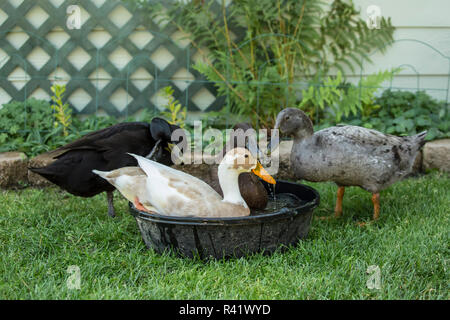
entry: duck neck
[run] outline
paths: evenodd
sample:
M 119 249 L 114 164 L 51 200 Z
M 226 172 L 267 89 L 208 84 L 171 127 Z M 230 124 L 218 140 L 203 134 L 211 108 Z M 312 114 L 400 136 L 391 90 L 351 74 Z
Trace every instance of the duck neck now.
M 311 121 L 308 117 L 305 117 L 303 124 L 294 134 L 294 142 L 299 142 L 314 135 L 314 130 L 313 125 Z
M 223 201 L 244 206 L 245 208 L 249 208 L 248 207 L 245 201 L 242 197 L 240 193 L 239 184 L 239 177 L 240 173 L 234 170 L 228 170 L 225 164 L 221 164 L 218 169 L 218 173 L 219 183 L 224 195 Z
M 312 136 L 313 134 L 313 132 L 305 132 L 305 130 L 303 129 L 301 130 L 300 130 L 294 134 L 294 143 L 300 142 Z

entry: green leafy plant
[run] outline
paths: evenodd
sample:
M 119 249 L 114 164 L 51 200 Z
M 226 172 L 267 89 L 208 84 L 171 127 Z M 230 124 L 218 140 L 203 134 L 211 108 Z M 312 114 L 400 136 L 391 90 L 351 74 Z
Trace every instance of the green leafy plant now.
M 0 152 L 16 150 L 23 151 L 29 153 L 35 154 L 46 151 L 47 145 L 58 145 L 59 140 L 63 140 L 62 127 L 54 127 L 54 121 L 53 112 L 48 102 L 32 98 L 23 102 L 14 101 L 4 105 L 0 112 L 0 130 L 2 130 L 2 143 L 0 147 Z
M 356 115 L 364 109 L 364 106 L 372 105 L 374 95 L 379 88 L 381 83 L 391 78 L 397 70 L 385 71 L 374 74 L 361 79 L 358 85 L 343 82 L 343 76 L 339 70 L 335 77 L 327 77 L 323 83 L 318 84 L 312 83 L 309 88 L 302 91 L 302 100 L 298 107 L 304 109 L 310 116 L 314 120 L 317 115 L 315 115 L 316 110 L 323 111 L 326 107 L 330 108 L 328 116 L 333 115 L 335 123 L 339 123 L 343 117 L 347 117 L 351 115 Z
M 164 107 L 165 111 L 161 112 L 162 116 L 166 118 L 170 124 L 178 125 L 181 129 L 185 127 L 187 112 L 186 107 L 182 107 L 178 100 L 175 99 L 173 95 L 174 91 L 171 86 L 168 86 L 163 89 L 163 97 L 168 101 Z
M 381 28 L 372 30 L 368 28 L 351 1 L 335 0 L 331 4 L 321 1 L 295 0 L 234 0 L 227 6 L 227 1 L 218 2 L 214 0 L 196 1 L 167 1 L 163 4 L 145 0 L 123 0 L 135 4 L 143 15 L 153 22 L 157 19 L 166 23 L 166 28 L 173 27 L 188 35 L 194 49 L 204 56 L 204 62 L 198 62 L 195 68 L 209 80 L 215 82 L 219 95 L 228 97 L 227 103 L 228 111 L 251 118 L 253 126 L 271 127 L 277 113 L 283 107 L 298 104 L 296 93 L 298 81 L 307 81 L 334 68 L 342 71 L 345 66 L 353 70 L 365 60 L 370 61 L 368 53 L 376 49 L 383 51 L 388 44 L 392 42 L 393 28 L 389 19 L 380 19 Z
M 22 102 L 16 101 L 6 104 L 0 110 L 0 152 L 15 151 L 25 152 L 29 156 L 34 156 L 55 149 L 75 140 L 88 133 L 111 126 L 119 122 L 118 118 L 112 117 L 99 117 L 92 115 L 82 117 L 72 116 L 67 112 L 67 105 L 60 103 L 63 91 L 55 88 L 55 99 L 51 100 L 58 109 L 52 108 L 49 102 L 32 98 Z M 168 89 L 165 92 L 169 94 L 168 99 L 169 102 L 168 107 L 171 111 L 166 114 L 174 117 L 176 123 L 183 126 L 186 114 L 184 110 L 178 108 L 178 102 L 171 98 L 173 92 Z M 140 114 L 140 121 L 150 122 L 153 117 L 160 114 L 147 110 Z M 55 127 L 55 115 L 58 114 L 58 110 L 61 111 L 58 121 L 58 125 Z M 129 122 L 137 120 L 133 116 L 121 121 Z
M 353 124 L 375 129 L 387 133 L 397 135 L 412 135 L 427 130 L 428 132 L 426 139 L 431 140 L 439 138 L 450 137 L 450 118 L 448 110 L 448 104 L 444 102 L 439 102 L 431 97 L 425 91 L 419 91 L 415 93 L 407 91 L 393 91 L 389 89 L 383 92 L 382 95 L 374 100 L 374 107 L 362 111 L 357 115 L 346 120 L 347 123 Z
M 51 90 L 54 94 L 51 98 L 53 102 L 51 108 L 55 111 L 54 116 L 56 120 L 55 127 L 61 125 L 63 129 L 63 135 L 67 137 L 69 134 L 68 130 L 71 124 L 72 118 L 72 111 L 67 103 L 62 102 L 66 89 L 65 85 L 54 84 L 51 88 Z
M 64 136 L 64 129 L 62 125 L 54 126 L 55 119 L 54 114 L 49 102 L 32 98 L 22 102 L 14 101 L 4 105 L 0 112 L 0 152 L 15 151 L 25 152 L 27 155 L 32 156 L 51 150 L 55 149 L 84 135 L 92 131 L 109 126 L 117 122 L 116 118 L 97 117 L 94 115 L 90 116 L 83 120 L 73 117 L 70 125 L 66 127 L 68 134 Z

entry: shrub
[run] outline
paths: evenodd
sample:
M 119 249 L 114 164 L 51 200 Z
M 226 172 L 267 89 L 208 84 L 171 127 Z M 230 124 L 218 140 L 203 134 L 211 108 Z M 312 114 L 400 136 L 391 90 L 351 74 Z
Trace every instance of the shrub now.
M 378 130 L 385 133 L 403 136 L 416 134 L 426 130 L 428 131 L 427 140 L 431 140 L 439 138 L 450 137 L 450 119 L 447 102 L 439 102 L 431 97 L 425 91 L 419 91 L 415 93 L 407 91 L 393 91 L 389 89 L 384 91 L 382 95 L 374 100 L 373 105 L 366 106 L 363 111 L 355 117 L 347 119 L 348 123 Z
M 16 150 L 34 153 L 38 153 L 45 150 L 47 144 L 57 144 L 56 140 L 61 136 L 60 132 L 61 128 L 55 128 L 53 114 L 52 110 L 48 102 L 32 98 L 24 102 L 20 102 L 14 101 L 4 105 L 0 112 L 0 129 L 3 133 L 0 133 L 0 152 Z
M 295 83 L 308 80 L 335 68 L 342 71 L 345 65 L 352 69 L 364 59 L 370 61 L 368 53 L 375 49 L 383 50 L 392 41 L 393 29 L 389 19 L 381 19 L 381 28 L 370 30 L 351 1 L 335 0 L 329 5 L 322 1 L 292 0 L 235 0 L 225 7 L 226 1 L 209 0 L 201 1 L 167 1 L 162 4 L 146 0 L 123 0 L 135 4 L 141 13 L 150 20 L 166 20 L 166 25 L 188 34 L 194 48 L 201 53 L 210 52 L 204 63 L 199 63 L 194 67 L 209 80 L 215 82 L 219 95 L 228 97 L 229 111 L 250 118 L 254 126 L 272 127 L 274 119 L 281 108 L 298 104 Z
M 106 118 L 91 116 L 82 121 L 76 117 L 72 118 L 72 122 L 66 127 L 60 125 L 56 126 L 54 124 L 55 120 L 54 113 L 49 102 L 32 98 L 22 102 L 14 101 L 4 105 L 0 112 L 0 152 L 15 151 L 19 151 L 24 152 L 30 156 L 34 156 L 40 153 L 55 149 L 72 141 L 91 131 L 111 125 L 118 122 L 113 118 Z M 65 129 L 67 130 L 67 135 L 63 134 Z
M 303 90 L 302 95 L 302 100 L 299 107 L 308 113 L 312 120 L 320 121 L 321 117 L 325 117 L 324 109 L 328 107 L 328 113 L 326 116 L 334 123 L 339 123 L 343 117 L 348 117 L 351 115 L 356 115 L 364 109 L 364 106 L 370 105 L 374 99 L 374 95 L 378 89 L 382 82 L 392 77 L 396 70 L 391 71 L 386 71 L 367 76 L 366 78 L 361 79 L 358 85 L 343 82 L 342 74 L 339 70 L 336 77 L 329 77 L 319 84 L 311 84 L 307 90 Z

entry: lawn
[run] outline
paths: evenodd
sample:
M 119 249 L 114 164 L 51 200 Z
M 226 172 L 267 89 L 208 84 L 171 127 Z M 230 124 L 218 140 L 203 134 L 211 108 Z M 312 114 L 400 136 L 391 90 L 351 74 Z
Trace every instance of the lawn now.
M 0 299 L 450 299 L 448 270 L 449 248 L 450 180 L 447 174 L 434 173 L 418 178 L 410 178 L 394 185 L 381 193 L 381 216 L 378 222 L 359 227 L 357 222 L 371 220 L 372 206 L 369 194 L 357 188 L 348 188 L 344 200 L 344 218 L 327 220 L 314 219 L 308 239 L 284 252 L 278 252 L 271 256 L 256 255 L 246 258 L 223 261 L 206 261 L 183 259 L 169 253 L 161 255 L 146 249 L 134 220 L 128 213 L 126 202 L 122 199 L 115 204 L 120 217 L 112 219 L 107 216 L 105 196 L 101 195 L 90 199 L 77 198 L 55 188 L 0 191 Z M 315 212 L 316 216 L 333 215 L 336 188 L 332 183 L 311 184 L 321 193 L 321 204 Z M 368 289 L 366 283 L 370 276 L 365 272 L 372 264 L 381 268 L 381 289 Z M 66 271 L 72 265 L 79 266 L 81 274 L 81 290 L 68 289 L 66 281 L 72 275 Z

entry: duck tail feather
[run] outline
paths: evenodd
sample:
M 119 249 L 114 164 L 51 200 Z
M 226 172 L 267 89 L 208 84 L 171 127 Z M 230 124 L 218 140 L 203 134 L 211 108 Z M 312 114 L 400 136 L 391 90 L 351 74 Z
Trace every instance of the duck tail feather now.
M 423 131 L 415 136 L 415 141 L 416 141 L 418 145 L 418 149 L 422 148 L 425 143 L 426 143 L 425 139 L 428 132 L 429 131 Z
M 129 155 L 134 157 L 138 162 L 139 167 L 144 171 L 146 175 L 150 177 L 151 176 L 157 172 L 154 165 L 158 163 L 136 154 L 128 153 Z
M 45 177 L 53 175 L 53 172 L 47 169 L 49 168 L 45 167 L 41 167 L 39 168 L 33 167 L 28 167 L 28 170 L 32 171 L 32 172 L 40 175 Z
M 28 167 L 28 170 L 33 171 L 31 172 L 39 174 L 44 171 L 41 169 L 45 169 L 44 168 L 40 168 Z
M 52 183 L 57 185 L 60 186 L 61 182 L 60 175 L 56 172 L 53 170 L 48 169 L 50 168 L 44 167 L 37 168 L 33 167 L 28 167 L 28 171 L 29 170 L 34 173 L 39 175 Z

